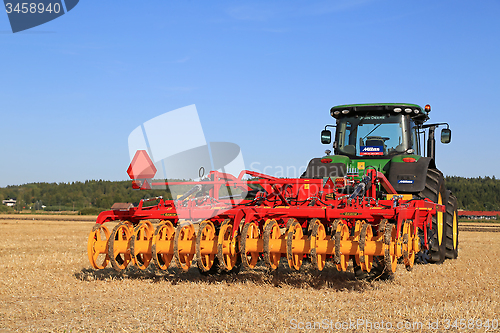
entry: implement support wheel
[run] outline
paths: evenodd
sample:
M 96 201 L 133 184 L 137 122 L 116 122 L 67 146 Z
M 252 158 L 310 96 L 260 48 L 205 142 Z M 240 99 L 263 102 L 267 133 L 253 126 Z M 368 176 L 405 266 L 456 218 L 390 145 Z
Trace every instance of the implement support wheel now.
M 242 230 L 242 233 L 240 239 L 240 250 L 242 265 L 246 270 L 254 269 L 259 259 L 259 252 L 249 252 L 247 249 L 247 240 L 255 240 L 259 239 L 259 229 L 256 223 L 251 222 L 245 224 Z
M 295 242 L 302 240 L 303 232 L 301 224 L 295 219 L 290 225 L 287 231 L 287 258 L 288 264 L 291 269 L 299 270 L 301 266 L 303 261 L 304 253 L 293 253 L 295 246 Z
M 176 230 L 174 241 L 174 255 L 175 261 L 177 266 L 184 271 L 187 271 L 191 265 L 192 260 L 194 256 L 194 253 L 188 252 L 191 249 L 186 249 L 186 241 L 191 242 L 195 241 L 196 237 L 194 227 L 191 223 L 179 223 Z
M 335 232 L 335 247 L 334 260 L 336 267 L 338 271 L 345 271 L 347 270 L 349 255 L 345 255 L 341 253 L 341 241 L 348 239 L 350 235 L 348 226 L 341 221 L 335 219 L 334 224 L 334 228 L 331 232 Z
M 138 251 L 138 247 L 143 248 L 148 248 L 151 241 L 154 233 L 154 229 L 150 221 L 143 221 L 136 227 L 130 241 L 130 250 L 133 262 L 139 269 L 144 270 L 147 268 L 152 258 L 151 252 L 143 253 L 135 253 Z
M 127 267 L 131 260 L 131 256 L 129 246 L 129 241 L 131 237 L 133 230 L 133 225 L 129 222 L 122 222 L 117 224 L 111 233 L 108 243 L 108 255 L 112 266 L 115 270 L 120 271 L 124 270 Z
M 232 236 L 233 223 L 230 219 L 226 219 L 221 225 L 219 230 L 218 241 L 217 256 L 219 263 L 219 267 L 222 271 L 229 272 L 233 271 L 234 269 L 238 269 L 239 263 L 239 256 L 237 243 L 238 239 L 237 240 L 238 235 L 236 233 L 234 239 Z
M 207 220 L 202 222 L 199 227 L 198 235 L 196 238 L 196 245 L 197 265 L 201 273 L 206 273 L 210 272 L 215 261 L 216 255 L 214 254 L 201 254 L 202 249 L 201 244 L 202 241 L 213 241 L 216 237 L 216 231 L 214 226 L 212 222 Z
M 370 272 L 373 264 L 373 256 L 368 255 L 364 254 L 366 242 L 373 240 L 373 233 L 371 225 L 365 222 L 361 227 L 359 243 L 359 251 L 360 249 L 359 258 L 359 265 L 364 272 Z
M 406 220 L 403 225 L 403 239 L 402 250 L 405 266 L 408 271 L 412 270 L 415 260 L 415 256 L 418 251 L 415 247 L 419 243 L 415 241 L 415 236 L 413 222 L 410 220 Z
M 152 239 L 152 253 L 153 261 L 156 267 L 161 270 L 167 270 L 173 257 L 173 246 L 169 249 L 162 249 L 162 242 L 169 241 L 172 245 L 175 234 L 175 229 L 170 221 L 165 221 L 156 227 L 155 232 Z
M 397 268 L 397 257 L 396 246 L 397 230 L 393 224 L 386 224 L 385 228 L 384 237 L 384 260 L 386 272 L 390 274 L 394 273 Z M 391 255 L 391 249 L 392 248 L 393 252 Z
M 278 224 L 274 219 L 266 220 L 266 224 L 263 237 L 264 257 L 264 261 L 269 270 L 272 271 L 277 270 L 281 256 L 280 249 L 275 249 L 271 248 L 270 244 L 270 240 L 279 239 L 281 238 L 281 232 Z
M 316 219 L 318 222 L 313 225 L 310 238 L 310 244 L 311 252 L 310 250 L 311 261 L 312 265 L 320 271 L 324 269 L 326 261 L 326 254 L 317 254 L 318 241 L 326 240 L 326 233 L 324 225 Z
M 88 238 L 88 246 L 87 248 L 89 261 L 93 268 L 98 269 L 105 269 L 109 261 L 109 258 L 107 250 L 107 244 L 110 234 L 109 230 L 106 226 L 96 223 L 93 228 Z

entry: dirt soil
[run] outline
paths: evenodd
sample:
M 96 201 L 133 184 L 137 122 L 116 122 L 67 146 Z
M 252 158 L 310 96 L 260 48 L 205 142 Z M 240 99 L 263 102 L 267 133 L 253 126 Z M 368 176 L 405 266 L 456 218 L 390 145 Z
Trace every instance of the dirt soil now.
M 201 276 L 193 266 L 188 273 L 181 273 L 172 267 L 167 274 L 150 268 L 144 272 L 129 267 L 124 273 L 118 273 L 109 268 L 98 272 L 90 267 L 86 251 L 88 234 L 94 223 L 89 220 L 46 220 L 12 219 L 0 219 L 0 332 L 150 332 L 155 331 L 178 332 L 284 332 L 303 331 L 358 332 L 387 330 L 405 332 L 473 331 L 481 326 L 478 331 L 484 332 L 487 321 L 491 332 L 500 319 L 500 282 L 499 278 L 500 232 L 460 232 L 460 257 L 440 265 L 417 265 L 410 273 L 400 264 L 393 281 L 377 281 L 370 283 L 356 280 L 352 272 L 338 273 L 331 263 L 320 273 L 307 267 L 297 274 L 282 267 L 276 275 L 269 275 L 262 266 L 254 272 L 243 272 L 236 275 Z

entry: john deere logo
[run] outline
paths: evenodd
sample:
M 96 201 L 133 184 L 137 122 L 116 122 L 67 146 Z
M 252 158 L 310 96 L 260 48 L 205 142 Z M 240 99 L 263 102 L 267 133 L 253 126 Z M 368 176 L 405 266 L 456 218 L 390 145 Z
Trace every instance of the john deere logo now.
M 35 27 L 55 19 L 63 15 L 71 10 L 78 4 L 79 0 L 25 0 L 21 1 L 9 0 L 4 0 L 5 8 L 10 22 L 11 28 L 14 33 Z

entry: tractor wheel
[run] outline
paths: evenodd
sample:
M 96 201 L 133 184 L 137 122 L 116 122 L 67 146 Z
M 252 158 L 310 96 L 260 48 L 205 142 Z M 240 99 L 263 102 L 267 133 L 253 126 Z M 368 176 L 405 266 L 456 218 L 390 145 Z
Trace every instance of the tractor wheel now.
M 446 259 L 456 259 L 458 256 L 458 233 L 459 235 L 458 226 L 457 203 L 457 198 L 451 194 L 451 191 L 446 191 L 446 212 L 445 216 L 446 224 L 446 236 L 445 240 L 446 246 Z
M 418 257 L 418 261 L 422 263 L 441 263 L 445 260 L 446 248 L 446 242 L 447 226 L 445 213 L 438 212 L 436 216 L 432 218 L 432 230 L 428 229 L 427 231 L 429 250 L 422 249 Z M 445 204 L 445 193 L 444 179 L 442 174 L 439 170 L 433 169 L 428 169 L 426 182 L 424 190 L 419 193 L 420 198 L 421 197 L 427 198 L 436 203 L 441 204 Z

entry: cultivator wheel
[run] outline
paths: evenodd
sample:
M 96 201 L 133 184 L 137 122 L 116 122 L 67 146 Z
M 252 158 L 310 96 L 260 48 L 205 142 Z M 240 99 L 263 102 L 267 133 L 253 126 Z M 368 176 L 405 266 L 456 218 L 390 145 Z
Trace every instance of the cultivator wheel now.
M 415 233 L 415 229 L 411 220 L 406 220 L 403 225 L 402 234 L 403 232 L 402 240 L 403 244 L 402 245 L 402 251 L 404 263 L 407 270 L 412 271 L 415 260 L 416 254 L 419 250 L 419 241 L 418 237 L 416 237 Z
M 362 226 L 367 222 L 363 220 L 357 220 L 355 223 L 354 228 L 353 230 L 349 230 L 350 237 L 347 239 L 352 242 L 356 242 L 358 246 L 358 249 L 355 254 L 350 257 L 353 259 L 353 264 L 360 265 L 360 258 L 361 254 L 360 245 L 360 239 Z M 363 249 L 363 253 L 364 255 L 364 251 Z
M 198 234 L 196 238 L 196 247 L 197 265 L 201 273 L 207 273 L 211 271 L 213 267 L 216 260 L 216 255 L 211 252 L 212 248 L 213 242 L 216 238 L 216 231 L 214 226 L 212 222 L 207 220 L 208 221 L 204 221 L 200 224 Z
M 324 269 L 326 262 L 326 254 L 318 254 L 319 243 L 323 241 L 328 241 L 326 233 L 325 226 L 321 223 L 315 223 L 312 228 L 311 235 L 311 251 L 310 253 L 312 266 L 321 271 Z M 332 250 L 327 248 L 327 251 Z
M 247 270 L 254 269 L 259 259 L 260 253 L 257 249 L 258 249 L 258 243 L 260 238 L 260 234 L 259 229 L 257 224 L 253 222 L 245 224 L 242 230 L 240 241 L 240 246 L 241 260 L 243 268 Z M 249 251 L 253 249 L 255 251 Z
M 154 234 L 154 228 L 149 220 L 147 220 L 140 223 L 135 227 L 134 232 L 130 240 L 130 252 L 133 262 L 139 269 L 144 270 L 148 267 L 151 260 L 152 260 L 151 245 L 152 238 Z
M 386 226 L 390 224 L 387 219 L 382 219 L 378 225 L 376 237 L 373 234 L 371 240 L 377 242 L 378 244 L 382 243 L 382 247 L 383 255 L 378 255 L 370 256 L 370 263 L 368 264 L 365 261 L 365 265 L 369 266 L 370 270 L 363 271 L 361 267 L 362 266 L 354 265 L 354 271 L 356 278 L 369 281 L 378 280 L 383 280 L 387 279 L 391 277 L 390 271 L 386 269 L 384 257 L 386 244 L 385 243 L 385 238 Z M 368 236 L 367 236 L 366 241 L 367 243 L 369 241 Z M 360 232 L 360 242 L 362 241 Z M 367 226 L 367 235 L 369 234 Z M 388 245 L 389 249 L 390 249 L 390 244 Z M 361 228 L 361 232 L 363 231 Z
M 104 269 L 108 265 L 109 259 L 107 248 L 107 244 L 110 234 L 109 230 L 106 226 L 96 223 L 93 228 L 88 238 L 88 248 L 87 246 L 89 262 L 94 269 Z
M 283 239 L 281 233 L 278 223 L 274 219 L 266 220 L 266 224 L 263 237 L 264 261 L 269 270 L 272 271 L 277 270 L 281 256 L 280 248 L 275 244 L 279 244 L 275 240 Z
M 235 272 L 238 270 L 241 263 L 240 260 L 240 256 L 238 252 L 239 247 L 237 234 L 232 237 L 233 225 L 231 219 L 227 219 L 221 224 L 219 232 L 217 246 L 217 256 L 220 269 L 225 272 Z
M 370 242 L 374 240 L 373 233 L 371 225 L 364 223 L 361 227 L 360 231 L 359 242 L 359 263 L 356 263 L 360 266 L 361 270 L 369 273 L 371 270 L 373 262 L 373 255 L 365 255 L 365 251 L 366 241 Z
M 336 267 L 338 271 L 346 271 L 348 265 L 349 255 L 343 254 L 341 251 L 341 241 L 345 241 L 349 238 L 350 234 L 348 226 L 341 220 L 334 221 L 332 232 L 335 232 L 334 236 L 335 242 L 335 250 L 334 259 Z
M 194 245 L 195 237 L 196 239 L 195 230 L 193 224 L 189 222 L 178 223 L 175 234 L 174 239 L 173 255 L 177 266 L 180 270 L 186 271 L 190 268 L 194 255 L 195 249 L 192 249 L 191 245 Z
M 170 221 L 162 221 L 156 228 L 152 240 L 152 255 L 153 261 L 156 267 L 161 270 L 167 270 L 173 257 L 173 242 L 175 234 L 175 229 Z
M 111 234 L 108 241 L 108 254 L 110 262 L 113 268 L 118 271 L 122 271 L 127 267 L 131 260 L 131 256 L 129 246 L 129 241 L 134 230 L 133 224 L 127 221 L 126 222 L 122 222 L 116 225 Z
M 397 246 L 396 240 L 397 242 L 397 231 L 394 225 L 390 224 L 386 224 L 384 235 L 384 263 L 386 272 L 390 274 L 395 273 L 397 266 L 397 260 L 400 255 L 398 250 L 402 247 Z
M 288 264 L 291 269 L 295 270 L 299 270 L 302 264 L 304 256 L 304 252 L 302 252 L 305 246 L 305 241 L 301 224 L 296 220 L 291 222 L 286 234 L 286 240 L 287 252 L 286 250 Z

